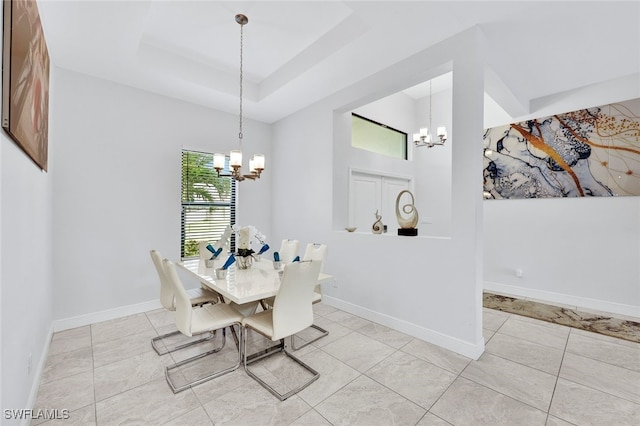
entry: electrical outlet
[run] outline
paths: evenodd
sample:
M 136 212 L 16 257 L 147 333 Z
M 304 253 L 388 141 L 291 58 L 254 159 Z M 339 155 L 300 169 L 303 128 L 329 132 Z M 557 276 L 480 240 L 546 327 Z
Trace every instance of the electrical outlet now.
M 523 270 L 519 268 L 515 270 L 515 273 L 516 277 L 521 278 L 523 277 Z
M 336 279 L 333 279 L 332 282 L 332 287 L 334 288 L 338 288 L 338 283 Z
M 32 370 L 32 354 L 30 353 L 28 354 L 27 363 L 27 374 L 30 375 Z

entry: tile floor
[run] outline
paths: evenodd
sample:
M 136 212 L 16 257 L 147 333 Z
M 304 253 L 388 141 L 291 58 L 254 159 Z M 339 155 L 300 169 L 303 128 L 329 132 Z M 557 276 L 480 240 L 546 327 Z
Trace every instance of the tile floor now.
M 57 333 L 53 336 L 35 408 L 70 409 L 71 419 L 45 422 L 39 424 L 112 425 L 389 425 L 552 425 L 640 425 L 640 344 L 488 309 L 484 309 L 485 352 L 477 362 L 326 305 L 318 304 L 314 306 L 317 324 L 329 329 L 330 335 L 295 353 L 321 373 L 321 377 L 305 390 L 283 402 L 279 401 L 245 373 L 243 369 L 174 395 L 165 381 L 164 367 L 185 355 L 175 353 L 159 357 L 151 348 L 150 339 L 173 328 L 171 313 L 158 310 Z M 228 344 L 226 358 L 233 361 L 234 345 Z M 267 366 L 272 372 L 279 367 Z

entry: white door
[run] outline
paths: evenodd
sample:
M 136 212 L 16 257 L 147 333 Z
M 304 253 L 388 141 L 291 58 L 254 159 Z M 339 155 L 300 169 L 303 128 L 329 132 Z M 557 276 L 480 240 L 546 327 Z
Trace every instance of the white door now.
M 352 171 L 350 181 L 349 206 L 349 226 L 357 226 L 357 232 L 371 232 L 373 224 L 376 220 L 376 211 L 381 215 L 383 224 L 387 225 L 389 232 L 397 228 L 397 222 L 395 214 L 395 206 L 396 198 L 400 191 L 409 188 L 410 180 L 405 178 L 382 176 L 378 174 Z

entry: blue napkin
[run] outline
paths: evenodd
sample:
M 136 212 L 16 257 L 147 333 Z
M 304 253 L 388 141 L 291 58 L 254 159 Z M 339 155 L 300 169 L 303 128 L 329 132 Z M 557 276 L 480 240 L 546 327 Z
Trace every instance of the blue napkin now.
M 270 248 L 268 244 L 265 243 L 261 248 L 258 253 L 258 255 L 260 255 L 267 251 Z
M 213 254 L 212 257 L 209 259 L 213 260 L 217 258 L 221 252 L 222 251 L 222 247 L 218 248 L 217 250 L 210 244 L 205 247 Z
M 278 252 L 276 251 L 273 256 L 274 257 L 274 261 L 279 262 L 280 260 L 280 256 Z
M 298 256 L 296 256 L 293 260 L 292 262 L 298 262 L 300 261 L 300 257 Z
M 235 261 L 236 260 L 233 254 L 231 254 L 222 267 L 223 270 L 225 270 L 232 265 Z

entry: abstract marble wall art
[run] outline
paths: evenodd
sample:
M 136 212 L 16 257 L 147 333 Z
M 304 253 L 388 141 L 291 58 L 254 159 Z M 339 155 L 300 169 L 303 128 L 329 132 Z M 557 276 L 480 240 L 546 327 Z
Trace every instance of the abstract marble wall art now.
M 549 116 L 503 126 L 486 129 L 483 137 L 484 151 L 484 199 L 495 199 L 640 195 L 640 98 L 629 101 Z

